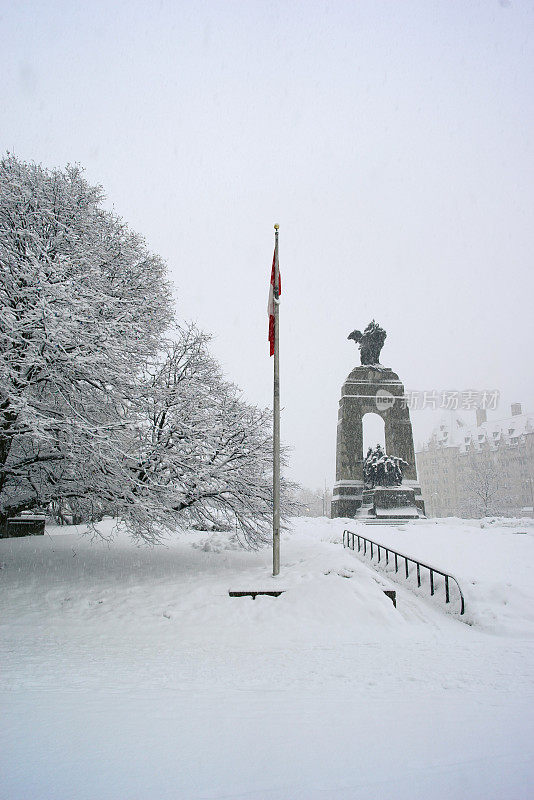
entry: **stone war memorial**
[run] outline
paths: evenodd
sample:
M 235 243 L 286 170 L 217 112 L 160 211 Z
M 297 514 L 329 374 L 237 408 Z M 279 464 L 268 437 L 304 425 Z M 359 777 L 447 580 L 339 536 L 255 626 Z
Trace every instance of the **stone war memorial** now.
M 334 485 L 331 516 L 376 519 L 413 519 L 424 515 L 424 504 L 417 478 L 412 428 L 403 384 L 396 373 L 380 364 L 380 353 L 386 338 L 386 332 L 373 320 L 362 333 L 357 329 L 347 336 L 359 346 L 361 365 L 353 369 L 342 386 L 337 425 L 336 480 Z M 384 421 L 385 451 L 378 445 L 375 449 L 369 448 L 365 456 L 363 452 L 363 417 L 369 413 L 378 414 Z

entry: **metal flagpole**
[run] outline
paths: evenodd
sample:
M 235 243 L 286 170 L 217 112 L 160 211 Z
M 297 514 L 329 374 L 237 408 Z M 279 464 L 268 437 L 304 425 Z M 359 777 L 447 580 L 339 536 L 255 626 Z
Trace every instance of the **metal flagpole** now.
M 273 576 L 277 576 L 280 571 L 280 394 L 279 371 L 279 272 L 278 243 L 279 225 L 275 224 L 274 286 L 273 290 L 274 300 L 274 379 L 273 402 Z

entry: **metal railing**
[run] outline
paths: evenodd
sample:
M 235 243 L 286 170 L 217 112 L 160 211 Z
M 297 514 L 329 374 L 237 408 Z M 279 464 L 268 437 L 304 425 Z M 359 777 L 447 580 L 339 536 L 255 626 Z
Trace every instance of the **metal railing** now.
M 416 565 L 417 586 L 421 588 L 421 567 L 429 571 L 430 593 L 432 597 L 435 593 L 435 587 L 434 576 L 438 575 L 444 577 L 445 602 L 450 603 L 450 581 L 454 582 L 459 592 L 461 609 L 459 614 L 463 615 L 465 610 L 465 600 L 459 584 L 455 577 L 443 571 L 409 556 L 400 553 L 391 548 L 371 540 L 360 534 L 345 529 L 343 536 L 343 546 L 355 550 L 355 543 L 357 539 L 357 552 L 363 551 L 363 555 L 369 554 L 372 561 L 376 548 L 378 564 L 381 560 L 381 553 L 385 554 L 385 566 L 389 565 L 389 556 L 394 555 L 395 573 L 399 573 L 399 563 L 404 562 L 405 579 L 410 577 L 409 564 Z

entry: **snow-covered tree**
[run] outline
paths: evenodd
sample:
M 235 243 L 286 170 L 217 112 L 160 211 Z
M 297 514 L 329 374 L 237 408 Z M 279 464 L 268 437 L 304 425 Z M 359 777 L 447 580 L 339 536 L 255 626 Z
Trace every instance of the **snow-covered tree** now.
M 174 344 L 166 340 L 174 321 L 171 296 L 163 260 L 149 253 L 143 240 L 114 215 L 104 209 L 102 189 L 88 185 L 78 167 L 50 171 L 7 155 L 0 163 L 0 458 L 0 522 L 23 509 L 52 506 L 59 517 L 66 511 L 86 520 L 98 518 L 105 510 L 123 518 L 132 533 L 154 543 L 163 529 L 191 523 L 235 523 L 245 543 L 256 544 L 268 538 L 272 510 L 271 413 L 243 402 L 236 387 L 226 381 L 207 348 L 208 338 L 193 326 L 177 329 Z M 282 486 L 284 509 L 291 509 L 286 484 Z
M 272 416 L 270 411 L 260 409 L 245 402 L 234 385 L 225 380 L 218 365 L 207 349 L 208 337 L 191 324 L 177 330 L 177 339 L 170 347 L 163 360 L 154 366 L 139 400 L 138 452 L 136 466 L 137 492 L 146 498 L 147 523 L 157 515 L 162 525 L 190 522 L 198 524 L 231 524 L 247 544 L 253 545 L 269 539 L 272 520 Z M 291 496 L 292 487 L 282 481 L 282 513 L 290 513 L 293 507 Z M 128 521 L 132 503 L 121 509 L 121 515 Z M 134 531 L 139 525 L 139 514 L 137 510 L 131 524 Z
M 317 517 L 324 516 L 329 517 L 331 512 L 331 507 L 332 493 L 326 486 L 322 489 L 316 489 L 314 490 L 298 486 L 294 494 L 295 501 L 298 505 L 298 509 L 295 513 L 301 516 Z
M 495 462 L 490 459 L 480 457 L 475 454 L 470 459 L 462 475 L 462 493 L 461 504 L 462 512 L 469 517 L 479 518 L 502 513 L 507 503 L 507 499 L 503 490 L 503 483 Z
M 68 499 L 88 510 L 114 501 L 117 494 L 127 489 L 124 451 L 130 422 L 130 407 L 137 394 L 140 377 L 147 361 L 153 358 L 172 319 L 172 303 L 163 260 L 149 253 L 142 239 L 114 215 L 102 208 L 102 188 L 88 185 L 77 167 L 51 171 L 8 155 L 0 163 L 0 491 L 0 518 L 24 509 Z

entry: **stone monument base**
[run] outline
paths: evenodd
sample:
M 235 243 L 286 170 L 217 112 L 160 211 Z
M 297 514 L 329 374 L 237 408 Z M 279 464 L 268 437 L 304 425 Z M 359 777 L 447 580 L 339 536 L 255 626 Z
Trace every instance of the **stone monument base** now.
M 373 489 L 372 506 L 369 515 L 381 519 L 418 519 L 420 515 L 416 503 L 414 488 L 399 486 L 397 487 L 381 487 Z
M 333 496 L 331 504 L 331 518 L 346 517 L 351 518 L 355 517 L 362 505 L 362 498 L 364 487 L 363 481 L 353 480 L 343 480 L 336 482 L 333 491 Z
M 331 508 L 331 518 L 341 517 L 354 518 L 370 517 L 385 519 L 402 519 L 419 518 L 425 516 L 425 508 L 420 487 L 416 484 L 411 485 L 404 483 L 399 487 L 378 487 L 374 489 L 365 489 L 362 481 L 340 481 L 335 484 Z

